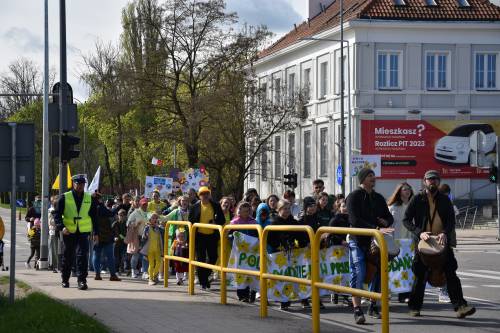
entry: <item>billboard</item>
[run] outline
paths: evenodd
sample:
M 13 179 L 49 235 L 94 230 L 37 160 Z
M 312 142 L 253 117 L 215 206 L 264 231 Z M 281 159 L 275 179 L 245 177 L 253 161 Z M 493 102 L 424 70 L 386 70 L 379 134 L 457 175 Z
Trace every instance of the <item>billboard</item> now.
M 435 169 L 439 171 L 443 178 L 487 178 L 488 172 L 488 167 L 496 161 L 496 138 L 500 133 L 500 120 L 468 120 L 464 121 L 444 120 L 425 121 L 421 120 L 361 120 L 361 153 L 369 155 L 381 155 L 382 178 L 421 178 L 427 169 Z

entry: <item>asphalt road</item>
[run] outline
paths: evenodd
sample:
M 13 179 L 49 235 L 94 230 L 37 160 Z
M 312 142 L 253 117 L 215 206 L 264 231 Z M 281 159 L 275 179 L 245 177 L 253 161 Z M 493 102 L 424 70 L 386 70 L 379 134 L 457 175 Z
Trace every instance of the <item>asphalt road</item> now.
M 451 305 L 437 302 L 437 289 L 431 288 L 427 290 L 421 318 L 412 318 L 407 315 L 407 305 L 399 303 L 393 299 L 390 310 L 390 324 L 391 332 L 405 332 L 409 333 L 438 332 L 462 333 L 477 332 L 500 332 L 500 242 L 491 237 L 466 237 L 459 239 L 459 245 L 455 252 L 459 265 L 458 275 L 461 279 L 463 290 L 466 300 L 477 308 L 477 313 L 465 320 L 460 320 L 456 318 Z M 335 305 L 324 299 L 323 301 L 327 308 L 321 311 L 322 331 L 331 331 L 332 327 L 338 332 L 381 332 L 380 321 L 367 317 L 367 324 L 360 326 L 353 323 L 352 309 L 340 304 Z M 29 254 L 29 244 L 26 237 L 25 221 L 17 221 L 16 267 L 20 268 L 24 267 L 24 263 Z M 0 212 L 6 227 L 4 263 L 10 267 L 9 259 L 10 245 L 10 211 L 0 208 Z M 310 319 L 310 310 L 302 310 L 299 304 L 293 304 L 289 315 L 306 319 Z M 277 305 L 271 305 L 277 310 Z

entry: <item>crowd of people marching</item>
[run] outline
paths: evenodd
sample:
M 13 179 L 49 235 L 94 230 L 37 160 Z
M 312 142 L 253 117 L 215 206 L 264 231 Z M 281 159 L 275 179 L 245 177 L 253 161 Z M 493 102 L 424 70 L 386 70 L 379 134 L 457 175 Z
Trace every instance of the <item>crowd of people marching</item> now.
M 446 287 L 441 289 L 440 302 L 451 302 L 459 319 L 475 313 L 475 308 L 467 304 L 463 297 L 460 281 L 456 274 L 457 264 L 453 251 L 456 244 L 454 207 L 449 197 L 450 187 L 441 183 L 438 172 L 431 170 L 424 175 L 422 188 L 417 194 L 407 182 L 400 183 L 387 201 L 375 189 L 376 178 L 373 171 L 365 168 L 358 172 L 359 187 L 346 196 L 327 193 L 322 179 L 314 180 L 312 193 L 297 203 L 293 190 L 287 190 L 280 196 L 273 194 L 264 199 L 253 189 L 248 189 L 240 203 L 232 196 L 226 196 L 217 201 L 212 198 L 210 188 L 203 186 L 198 191 L 190 190 L 188 194 L 176 197 L 172 195 L 162 200 L 158 191 L 153 191 L 150 198 L 125 193 L 119 198 L 104 200 L 99 193 L 84 193 L 85 176 L 79 175 L 73 176 L 73 189 L 63 195 L 52 197 L 49 212 L 49 267 L 55 273 L 61 272 L 62 288 L 68 288 L 71 274 L 77 278 L 79 290 L 87 289 L 87 271 L 95 271 L 95 280 L 102 280 L 104 274 L 109 274 L 110 281 L 120 281 L 123 276 L 147 280 L 149 285 L 154 285 L 164 278 L 163 257 L 165 236 L 167 240 L 167 251 L 177 256 L 188 257 L 189 239 L 188 229 L 171 224 L 166 230 L 166 221 L 186 221 L 220 225 L 233 224 L 258 224 L 264 228 L 269 225 L 308 225 L 315 231 L 321 226 L 350 227 L 377 229 L 395 239 L 414 239 L 415 243 L 433 238 L 446 249 L 443 273 L 446 278 Z M 375 273 L 367 280 L 371 238 L 364 236 L 324 234 L 320 246 L 341 245 L 349 249 L 352 288 L 364 289 L 364 282 L 369 282 L 369 291 L 380 292 L 380 274 Z M 399 302 L 407 302 L 412 316 L 420 316 L 430 266 L 420 257 L 417 248 L 412 269 L 416 278 L 411 292 L 399 295 Z M 219 260 L 219 235 L 212 229 L 201 228 L 196 231 L 196 257 L 198 261 L 214 264 Z M 37 196 L 26 217 L 31 252 L 25 267 L 31 268 L 32 258 L 36 269 L 40 251 L 40 234 L 41 200 Z M 281 231 L 270 233 L 268 251 L 274 252 L 309 246 L 309 238 L 302 233 Z M 188 269 L 187 264 L 174 261 L 166 271 L 175 276 L 179 286 L 186 282 Z M 341 295 L 346 303 L 353 308 L 355 323 L 362 324 L 365 320 L 360 298 Z M 210 269 L 197 268 L 197 282 L 203 290 L 210 289 L 215 276 Z M 248 288 L 236 291 L 240 301 L 253 302 L 259 293 Z M 381 318 L 376 301 L 369 302 L 368 314 L 374 318 Z M 311 307 L 308 299 L 303 299 L 300 304 L 305 308 Z M 290 302 L 283 302 L 280 307 L 285 310 L 291 306 Z M 338 303 L 338 294 L 331 298 Z

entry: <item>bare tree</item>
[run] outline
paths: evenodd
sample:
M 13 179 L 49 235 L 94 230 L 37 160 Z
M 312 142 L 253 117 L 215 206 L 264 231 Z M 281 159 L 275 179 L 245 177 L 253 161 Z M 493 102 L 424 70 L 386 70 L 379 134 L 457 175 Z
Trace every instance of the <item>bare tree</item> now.
M 9 65 L 8 72 L 0 76 L 0 93 L 5 94 L 36 94 L 41 95 L 43 92 L 43 77 L 42 72 L 33 61 L 25 58 L 21 58 Z M 23 107 L 37 100 L 41 100 L 41 96 L 13 96 L 0 98 L 0 120 L 7 118 Z M 50 75 L 52 84 L 54 80 L 54 75 Z

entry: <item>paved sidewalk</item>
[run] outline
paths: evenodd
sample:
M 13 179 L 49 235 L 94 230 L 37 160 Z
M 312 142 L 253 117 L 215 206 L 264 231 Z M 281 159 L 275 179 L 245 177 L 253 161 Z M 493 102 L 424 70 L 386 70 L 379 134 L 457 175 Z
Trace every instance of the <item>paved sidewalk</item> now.
M 60 285 L 60 275 L 47 271 L 19 270 L 15 273 L 17 279 L 22 280 L 52 297 L 72 305 L 108 326 L 114 332 L 146 332 L 150 333 L 159 332 L 235 332 L 239 333 L 250 332 L 285 332 L 289 333 L 298 332 L 310 332 L 312 328 L 312 321 L 269 308 L 269 318 L 261 319 L 259 315 L 259 307 L 238 302 L 233 297 L 235 292 L 228 292 L 228 305 L 220 305 L 220 292 L 204 292 L 199 289 L 195 290 L 196 296 L 188 296 L 187 291 L 187 286 L 177 286 L 171 278 L 169 288 L 163 288 L 164 285 L 148 286 L 146 281 L 127 278 L 120 282 L 111 282 L 105 279 L 109 275 L 103 275 L 104 281 L 93 281 L 93 275 L 89 275 L 88 282 L 90 288 L 86 291 L 79 291 L 76 287 L 76 278 L 71 278 L 71 285 L 69 289 L 63 289 Z M 341 329 L 331 325 L 327 325 L 328 331 Z M 7 271 L 0 274 L 6 275 Z

